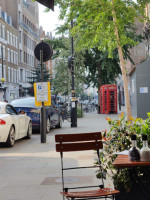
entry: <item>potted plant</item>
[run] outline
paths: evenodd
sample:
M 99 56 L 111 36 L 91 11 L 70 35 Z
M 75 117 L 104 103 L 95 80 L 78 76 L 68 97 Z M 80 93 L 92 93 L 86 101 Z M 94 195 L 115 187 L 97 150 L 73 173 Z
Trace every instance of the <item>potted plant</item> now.
M 117 156 L 116 152 L 120 152 L 125 150 L 129 150 L 131 147 L 131 135 L 136 134 L 137 138 L 138 149 L 142 147 L 142 134 L 146 134 L 148 135 L 149 143 L 150 141 L 150 113 L 148 113 L 148 119 L 144 120 L 140 118 L 133 119 L 135 118 L 130 117 L 130 121 L 125 120 L 125 115 L 122 113 L 117 120 L 111 120 L 110 118 L 106 118 L 107 121 L 110 127 L 109 131 L 104 131 L 103 134 L 103 142 L 104 146 L 102 151 L 100 153 L 101 160 L 104 173 L 103 174 L 99 173 L 97 174 L 97 178 L 100 178 L 105 173 L 110 177 L 112 177 L 115 188 L 121 191 L 119 195 L 115 198 L 118 200 L 128 200 L 132 199 L 141 200 L 148 199 L 146 195 L 150 196 L 150 192 L 148 188 L 150 185 L 150 168 L 138 167 L 137 166 L 134 170 L 134 180 L 131 176 L 132 171 L 129 169 L 123 169 L 117 170 L 113 165 L 113 163 Z M 141 190 L 141 188 L 145 190 L 143 193 Z M 145 199 L 144 197 L 145 194 Z

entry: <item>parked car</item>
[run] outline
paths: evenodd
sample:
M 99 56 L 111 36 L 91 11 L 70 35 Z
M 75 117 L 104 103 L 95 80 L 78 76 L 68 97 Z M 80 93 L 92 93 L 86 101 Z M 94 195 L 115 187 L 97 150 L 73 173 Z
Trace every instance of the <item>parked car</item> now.
M 26 98 L 22 98 L 14 100 L 11 102 L 11 106 L 12 104 L 19 113 L 20 110 L 24 110 L 27 115 L 31 118 L 32 122 L 32 129 L 35 130 L 40 130 L 40 117 L 41 107 L 36 107 L 35 104 L 35 98 L 33 97 L 24 97 Z M 51 106 L 46 106 L 46 132 L 48 133 L 52 127 L 61 128 L 62 126 L 62 115 L 60 109 L 56 107 L 52 100 Z
M 26 137 L 26 138 L 30 139 L 32 134 L 32 125 L 31 118 L 24 114 L 19 114 L 13 106 L 5 102 L 0 102 L 0 143 L 5 143 L 7 146 L 12 147 L 14 146 L 15 140 Z M 23 111 L 20 112 L 23 113 Z

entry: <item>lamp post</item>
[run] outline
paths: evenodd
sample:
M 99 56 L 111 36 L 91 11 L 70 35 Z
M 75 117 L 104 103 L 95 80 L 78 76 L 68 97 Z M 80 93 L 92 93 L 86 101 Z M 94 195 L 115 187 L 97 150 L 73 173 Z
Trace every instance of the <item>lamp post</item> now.
M 71 37 L 71 55 L 70 59 L 71 58 L 70 62 L 71 66 L 71 73 L 72 81 L 71 96 L 71 127 L 77 127 L 77 104 L 75 92 L 74 81 L 74 48 L 73 37 Z M 71 30 L 73 27 L 73 20 L 71 20 Z

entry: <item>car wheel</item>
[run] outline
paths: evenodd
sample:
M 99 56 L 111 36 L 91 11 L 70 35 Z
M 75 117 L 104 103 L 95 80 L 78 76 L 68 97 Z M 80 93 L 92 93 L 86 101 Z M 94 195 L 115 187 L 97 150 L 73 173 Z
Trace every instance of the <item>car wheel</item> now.
M 62 128 L 62 124 L 63 120 L 61 115 L 59 118 L 59 124 L 55 127 L 58 128 Z
M 46 124 L 47 122 L 46 127 L 46 132 L 49 133 L 51 127 L 50 124 L 50 118 L 48 116 L 47 120 Z
M 31 120 L 28 125 L 27 136 L 26 137 L 27 139 L 31 139 L 32 133 L 32 125 Z
M 14 126 L 11 126 L 7 140 L 6 145 L 9 147 L 13 147 L 15 142 L 15 130 Z

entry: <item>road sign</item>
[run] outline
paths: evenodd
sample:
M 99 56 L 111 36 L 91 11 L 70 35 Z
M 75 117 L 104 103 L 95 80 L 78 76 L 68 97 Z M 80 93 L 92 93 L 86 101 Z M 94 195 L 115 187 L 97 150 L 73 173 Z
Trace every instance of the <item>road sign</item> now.
M 42 106 L 42 102 L 44 102 L 44 106 L 50 106 L 51 104 L 51 99 L 50 86 L 50 82 L 37 82 L 39 83 L 34 83 L 34 90 L 35 102 L 35 106 Z
M 51 46 L 47 43 L 42 41 L 43 42 L 41 42 L 38 44 L 36 46 L 34 50 L 35 57 L 40 61 L 40 50 L 44 51 L 43 52 L 43 61 L 45 62 L 49 60 L 51 59 L 49 58 L 51 58 L 53 54 L 53 50 Z

